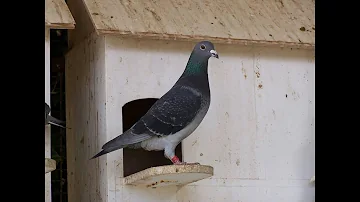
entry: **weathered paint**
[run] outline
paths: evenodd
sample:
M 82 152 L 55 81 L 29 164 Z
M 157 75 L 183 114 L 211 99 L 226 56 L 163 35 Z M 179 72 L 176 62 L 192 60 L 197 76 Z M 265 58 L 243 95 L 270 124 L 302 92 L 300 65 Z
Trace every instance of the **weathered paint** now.
M 45 102 L 47 102 L 50 106 L 50 30 L 47 28 L 45 28 Z M 50 125 L 46 125 L 48 126 L 45 126 L 45 158 L 51 158 L 51 139 L 50 134 L 51 136 L 50 129 Z M 46 173 L 45 176 L 45 200 L 46 202 L 50 202 L 51 200 L 51 173 Z
M 108 188 L 107 184 L 106 157 L 91 161 L 89 159 L 93 153 L 101 147 L 100 143 L 106 141 L 107 136 L 105 111 L 106 107 L 105 98 L 105 70 L 104 66 L 105 52 L 105 43 L 103 37 L 97 38 L 91 37 L 75 47 L 66 58 L 66 115 L 67 125 L 72 129 L 67 131 L 67 149 L 68 195 L 69 201 L 78 202 L 106 201 L 107 192 Z
M 69 130 L 67 138 L 69 175 L 69 202 L 94 201 L 124 202 L 131 201 L 236 201 L 304 201 L 308 202 L 314 199 L 314 189 L 308 186 L 309 180 L 314 174 L 314 52 L 307 50 L 297 50 L 274 48 L 259 48 L 230 45 L 215 45 L 221 59 L 209 59 L 209 76 L 212 99 L 209 111 L 202 123 L 193 134 L 183 141 L 183 155 L 185 161 L 202 163 L 214 167 L 214 176 L 182 187 L 169 187 L 150 189 L 123 185 L 122 149 L 94 160 L 88 159 L 99 151 L 102 145 L 122 132 L 122 106 L 131 100 L 143 98 L 158 98 L 171 88 L 184 69 L 194 44 L 187 42 L 123 39 L 110 36 L 97 37 L 93 34 L 90 38 L 75 46 L 67 56 L 66 79 L 67 97 L 67 122 L 73 130 Z

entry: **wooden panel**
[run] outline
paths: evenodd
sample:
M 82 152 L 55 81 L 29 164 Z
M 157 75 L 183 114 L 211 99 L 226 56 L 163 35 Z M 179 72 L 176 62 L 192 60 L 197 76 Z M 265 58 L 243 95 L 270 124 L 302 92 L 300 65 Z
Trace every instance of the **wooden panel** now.
M 70 50 L 75 44 L 80 43 L 87 37 L 92 33 L 96 31 L 95 30 L 90 18 L 84 5 L 82 0 L 67 0 L 67 4 L 73 16 L 76 21 L 76 28 L 71 30 L 68 30 L 68 46 Z
M 67 6 L 65 0 L 45 0 L 45 26 L 49 28 L 64 29 L 74 29 L 75 25 L 75 22 L 68 7 Z
M 45 103 L 46 101 L 51 108 L 50 97 L 50 32 L 49 28 L 45 28 Z M 45 158 L 50 158 L 51 156 L 51 128 L 50 124 L 46 125 L 45 126 Z M 51 173 L 47 173 L 46 175 L 45 173 L 45 201 L 47 202 L 51 202 Z
M 69 202 L 91 202 L 89 201 L 103 202 L 107 201 L 106 197 L 108 188 L 106 157 L 89 160 L 94 154 L 98 152 L 102 145 L 99 145 L 106 141 L 105 102 L 105 91 L 104 45 L 104 41 L 102 37 L 90 37 L 71 50 L 66 56 L 66 116 L 67 124 L 71 129 L 67 131 L 67 143 L 68 187 L 68 196 Z
M 126 40 L 114 36 L 98 37 L 94 33 L 90 38 L 76 46 L 69 53 L 66 66 L 67 92 L 67 121 L 72 130 L 68 130 L 69 202 L 96 201 L 122 202 L 163 201 L 179 202 L 184 201 L 200 202 L 205 201 L 263 201 L 267 202 L 280 201 L 311 201 L 314 196 L 314 189 L 308 186 L 310 177 L 314 175 L 314 150 L 313 139 L 314 132 L 313 95 L 314 75 L 314 52 L 307 50 L 294 50 L 283 48 L 257 48 L 214 44 L 220 56 L 219 60 L 211 58 L 209 62 L 209 76 L 212 99 L 209 111 L 202 123 L 195 132 L 182 142 L 185 161 L 211 165 L 214 169 L 214 176 L 183 187 L 166 187 L 151 189 L 125 185 L 123 175 L 123 149 L 118 150 L 91 161 L 87 160 L 99 151 L 103 144 L 120 134 L 123 129 L 122 107 L 131 100 L 145 98 L 157 98 L 164 94 L 174 83 L 183 71 L 194 43 L 130 39 Z
M 182 187 L 180 191 L 167 188 L 166 193 L 160 193 L 164 188 L 158 188 L 154 191 L 146 191 L 139 187 L 129 188 L 123 184 L 122 171 L 123 150 L 118 150 L 107 155 L 108 162 L 109 190 L 116 192 L 111 201 L 143 201 L 143 197 L 150 201 L 171 201 L 165 197 L 176 193 L 177 201 L 261 201 L 272 202 L 274 198 L 284 202 L 291 198 L 295 201 L 309 201 L 314 196 L 313 189 L 307 188 L 310 178 L 314 173 L 314 150 L 313 139 L 314 129 L 311 124 L 314 114 L 307 98 L 313 102 L 314 62 L 314 52 L 309 50 L 294 50 L 283 48 L 255 48 L 215 44 L 215 49 L 219 52 L 220 60 L 209 59 L 209 76 L 212 99 L 208 114 L 198 128 L 182 142 L 184 161 L 211 165 L 214 169 L 213 181 L 202 180 L 196 183 L 199 188 L 188 186 Z M 124 40 L 117 37 L 107 36 L 106 43 L 107 129 L 107 141 L 113 138 L 122 132 L 121 117 L 122 106 L 130 100 L 151 97 L 159 97 L 171 87 L 183 71 L 194 43 L 174 42 L 147 40 Z M 287 92 L 288 83 L 302 97 L 298 100 L 285 100 L 285 93 L 291 95 L 292 91 Z M 273 108 L 276 114 L 276 119 L 273 118 Z M 248 185 L 240 183 L 245 180 Z
M 181 188 L 177 193 L 178 202 L 221 202 L 315 202 L 315 188 L 308 185 L 309 180 L 291 181 L 286 180 L 282 181 L 254 180 L 246 180 L 242 179 L 226 180 L 226 184 L 224 184 L 222 179 L 217 180 L 215 179 L 205 179 Z M 198 184 L 200 185 L 193 185 Z
M 264 164 L 266 168 L 266 175 L 268 180 L 281 179 L 295 179 L 308 180 L 314 175 L 315 167 L 315 110 L 314 106 L 315 84 L 315 78 L 314 57 L 313 52 L 280 50 L 276 51 L 269 49 L 264 49 L 255 53 L 254 61 L 255 83 L 255 87 L 257 122 L 256 127 L 257 134 L 261 134 L 263 138 L 257 142 L 263 142 L 264 148 L 267 152 L 264 152 Z M 274 59 L 280 56 L 282 59 Z
M 131 175 L 123 179 L 125 184 L 140 186 L 148 188 L 155 188 L 167 186 L 184 186 L 190 183 L 196 182 L 204 179 L 209 177 L 213 175 L 213 169 L 211 166 L 203 165 L 168 165 L 164 166 L 160 166 L 149 168 Z
M 279 0 L 273 1 L 251 0 L 229 0 L 225 1 L 215 0 L 203 0 L 193 1 L 189 0 L 149 1 L 117 0 L 83 0 L 94 25 L 99 34 L 110 34 L 143 38 L 142 37 L 158 39 L 188 40 L 195 41 L 206 39 L 218 43 L 226 43 L 250 45 L 269 45 L 284 46 L 306 48 L 314 48 L 315 40 L 315 33 L 314 0 Z

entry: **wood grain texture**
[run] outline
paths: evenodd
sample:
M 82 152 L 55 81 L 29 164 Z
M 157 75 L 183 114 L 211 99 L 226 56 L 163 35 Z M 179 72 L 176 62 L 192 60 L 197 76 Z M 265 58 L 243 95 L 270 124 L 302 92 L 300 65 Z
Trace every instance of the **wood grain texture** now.
M 182 0 L 173 0 L 165 1 L 153 0 L 149 1 L 121 0 L 83 0 L 89 15 L 98 34 L 109 34 L 142 38 L 181 40 L 189 41 L 210 40 L 216 43 L 238 44 L 249 45 L 272 45 L 284 47 L 314 48 L 315 40 L 315 10 L 314 0 L 275 0 L 271 1 L 253 0 L 229 0 L 225 1 L 215 0 L 200 0 L 196 1 Z
M 45 27 L 45 102 L 49 104 L 51 108 L 50 96 L 51 98 L 50 91 L 50 29 L 47 27 Z M 45 158 L 51 158 L 51 126 L 49 125 L 45 125 Z M 52 196 L 51 195 L 51 173 L 45 173 L 45 201 L 51 201 Z
M 108 190 L 108 178 L 106 162 L 106 158 L 101 158 L 90 160 L 92 154 L 97 152 L 103 142 L 106 142 L 106 111 L 105 96 L 106 92 L 105 83 L 104 54 L 105 54 L 104 37 L 100 37 L 93 35 L 91 37 L 74 47 L 66 56 L 66 68 L 65 75 L 66 81 L 65 85 L 66 91 L 66 123 L 71 129 L 66 132 L 67 136 L 66 140 L 67 158 L 68 186 L 68 198 L 69 202 L 88 202 L 92 201 L 101 202 L 107 202 L 106 197 Z
M 124 178 L 125 184 L 137 185 L 144 186 L 148 188 L 167 186 L 183 186 L 212 176 L 214 171 L 213 172 L 213 167 L 205 165 L 168 165 L 162 166 L 152 167 L 136 173 Z
M 75 21 L 67 5 L 64 0 L 45 0 L 45 26 L 49 28 L 64 29 L 74 29 L 75 27 Z

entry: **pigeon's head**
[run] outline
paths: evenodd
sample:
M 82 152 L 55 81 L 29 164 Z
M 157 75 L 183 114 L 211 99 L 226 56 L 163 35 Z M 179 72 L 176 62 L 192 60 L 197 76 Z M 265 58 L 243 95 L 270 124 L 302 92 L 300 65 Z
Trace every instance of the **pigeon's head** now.
M 202 56 L 208 59 L 211 57 L 219 58 L 219 57 L 215 49 L 213 44 L 211 42 L 207 41 L 202 41 L 198 43 L 197 43 L 194 48 L 193 51 L 197 56 Z

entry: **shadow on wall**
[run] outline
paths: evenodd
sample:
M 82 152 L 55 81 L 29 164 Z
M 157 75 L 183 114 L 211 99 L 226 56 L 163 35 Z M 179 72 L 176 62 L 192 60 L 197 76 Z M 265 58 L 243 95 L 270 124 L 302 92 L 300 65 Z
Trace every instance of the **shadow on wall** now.
M 165 165 L 170 165 L 173 163 L 165 157 L 163 151 L 147 151 L 143 149 L 133 149 L 123 148 L 123 158 L 124 178 L 130 175 L 148 168 L 153 167 Z M 145 99 L 140 99 L 131 101 L 127 103 L 122 107 L 123 125 L 123 131 L 125 131 L 132 127 L 132 125 L 136 123 L 151 107 L 158 99 L 154 98 L 149 98 Z M 176 147 L 175 153 L 182 161 L 182 148 L 181 143 Z

